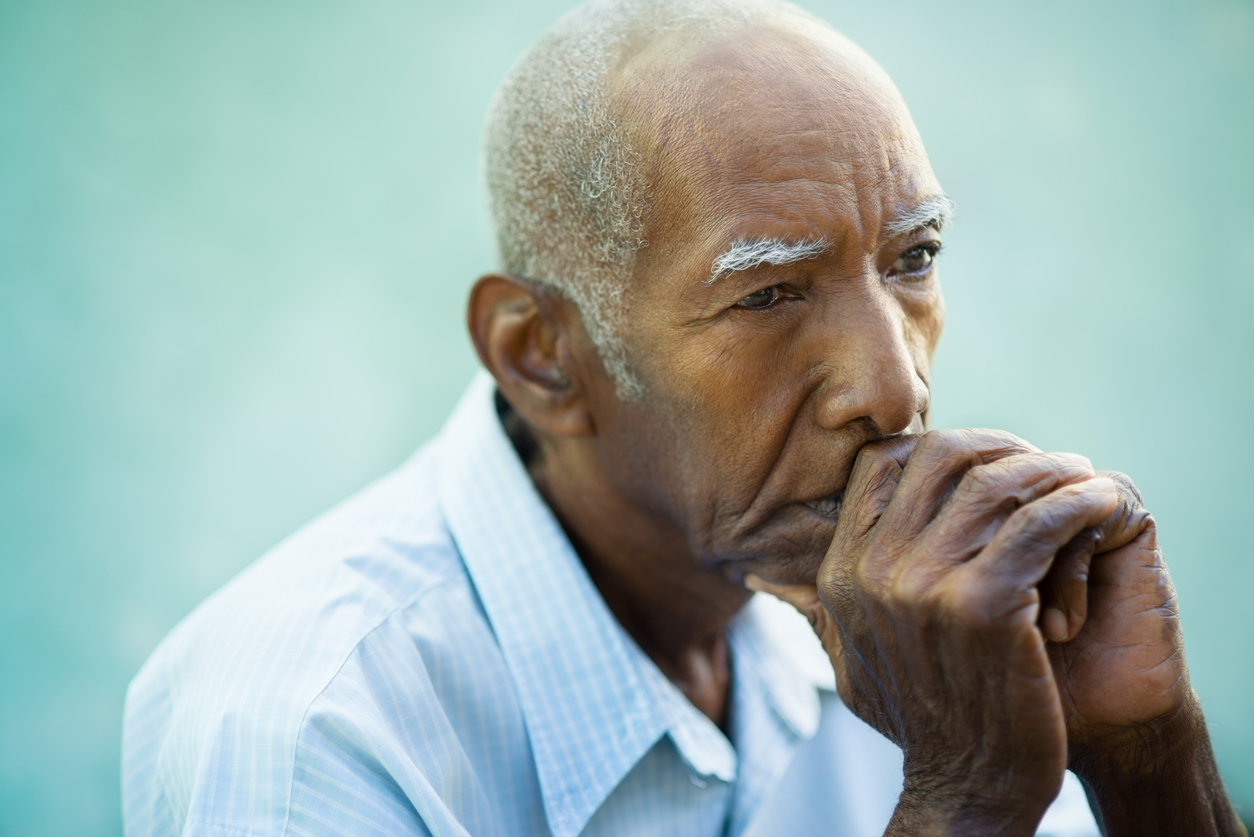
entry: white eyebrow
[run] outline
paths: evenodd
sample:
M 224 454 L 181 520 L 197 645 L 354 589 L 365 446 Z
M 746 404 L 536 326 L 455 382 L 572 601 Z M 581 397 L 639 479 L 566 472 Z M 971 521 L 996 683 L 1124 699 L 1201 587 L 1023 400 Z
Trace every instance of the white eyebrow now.
M 736 241 L 714 261 L 710 278 L 706 280 L 706 286 L 711 285 L 731 273 L 755 268 L 765 264 L 784 265 L 813 258 L 825 252 L 832 242 L 825 238 L 815 238 L 792 242 L 777 238 L 745 238 Z
M 912 207 L 884 228 L 887 238 L 891 238 L 926 227 L 932 227 L 941 232 L 952 219 L 956 209 L 955 203 L 947 196 L 940 194 L 926 198 Z

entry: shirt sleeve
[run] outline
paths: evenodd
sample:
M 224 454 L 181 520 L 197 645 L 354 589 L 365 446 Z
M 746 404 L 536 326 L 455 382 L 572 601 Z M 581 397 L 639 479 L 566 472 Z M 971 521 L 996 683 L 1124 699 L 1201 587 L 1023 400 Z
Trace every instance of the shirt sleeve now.
M 381 761 L 380 754 L 355 725 L 342 724 L 334 715 L 315 713 L 302 731 L 297 748 L 293 773 L 291 797 L 285 834 L 294 837 L 336 837 L 347 834 L 364 837 L 395 837 L 445 835 L 466 835 L 464 828 L 450 817 L 429 783 L 411 773 L 401 778 L 391 775 Z M 415 806 L 415 802 L 433 815 L 439 831 L 433 831 Z

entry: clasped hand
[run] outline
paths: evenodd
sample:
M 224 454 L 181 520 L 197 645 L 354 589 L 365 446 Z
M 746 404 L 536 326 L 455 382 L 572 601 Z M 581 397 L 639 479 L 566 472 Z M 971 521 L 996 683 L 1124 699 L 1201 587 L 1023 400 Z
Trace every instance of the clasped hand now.
M 780 585 L 752 576 L 748 586 L 777 594 L 807 615 L 831 657 L 842 699 L 855 713 L 904 749 L 906 785 L 895 820 L 902 833 L 924 833 L 923 821 L 941 833 L 1030 834 L 1059 789 L 1066 766 L 1082 773 L 1088 761 L 1145 763 L 1146 731 L 1165 725 L 1196 702 L 1188 683 L 1174 590 L 1158 549 L 1155 525 L 1131 482 L 1121 474 L 1097 474 L 1083 456 L 1042 452 L 1007 433 L 962 429 L 881 440 L 862 449 L 849 478 L 833 540 L 814 585 Z

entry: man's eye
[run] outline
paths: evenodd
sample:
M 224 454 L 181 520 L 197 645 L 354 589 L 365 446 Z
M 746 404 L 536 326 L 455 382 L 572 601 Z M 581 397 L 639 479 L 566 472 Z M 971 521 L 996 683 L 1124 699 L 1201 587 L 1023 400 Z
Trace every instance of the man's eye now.
M 744 298 L 737 303 L 741 307 L 751 309 L 765 309 L 771 307 L 780 297 L 779 286 L 770 286 L 754 293 Z
M 889 272 L 900 274 L 917 274 L 925 272 L 931 267 L 940 248 L 938 244 L 932 243 L 914 247 L 907 251 L 894 261 Z

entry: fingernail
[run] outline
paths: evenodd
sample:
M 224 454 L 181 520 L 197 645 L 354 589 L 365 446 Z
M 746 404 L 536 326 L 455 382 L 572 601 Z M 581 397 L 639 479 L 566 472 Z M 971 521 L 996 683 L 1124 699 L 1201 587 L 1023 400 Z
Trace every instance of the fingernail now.
M 1066 459 L 1070 460 L 1082 466 L 1087 469 L 1092 469 L 1092 464 L 1089 458 L 1079 454 L 1071 453 L 1062 453 L 1061 456 Z
M 1097 492 L 1117 492 L 1117 487 L 1113 480 L 1107 477 L 1098 477 L 1085 482 L 1090 490 Z
M 1067 629 L 1067 619 L 1061 610 L 1054 608 L 1046 608 L 1042 616 L 1042 628 L 1048 640 L 1060 643 L 1068 640 Z

